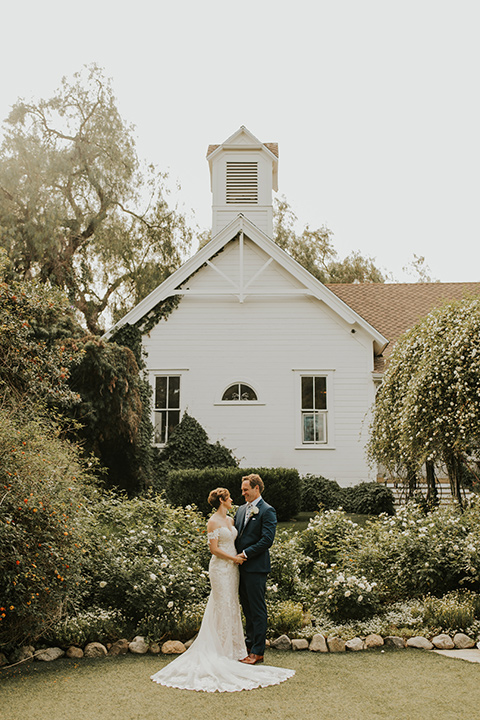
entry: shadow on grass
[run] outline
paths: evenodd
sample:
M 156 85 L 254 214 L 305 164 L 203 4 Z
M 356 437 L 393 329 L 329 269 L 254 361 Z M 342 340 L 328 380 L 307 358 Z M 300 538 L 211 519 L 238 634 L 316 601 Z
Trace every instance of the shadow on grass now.
M 267 651 L 266 663 L 295 669 L 297 675 L 278 686 L 235 693 L 212 694 L 165 688 L 150 681 L 149 676 L 169 662 L 170 658 L 149 655 L 74 661 L 63 659 L 51 663 L 35 662 L 0 672 L 0 713 L 2 720 L 40 719 L 61 720 L 72 717 L 76 720 L 156 720 L 166 717 L 196 720 L 216 718 L 243 718 L 274 717 L 279 720 L 383 720 L 411 720 L 417 716 L 425 720 L 454 720 L 478 717 L 478 686 L 480 669 L 478 665 L 448 658 L 426 651 L 409 649 L 335 654 Z

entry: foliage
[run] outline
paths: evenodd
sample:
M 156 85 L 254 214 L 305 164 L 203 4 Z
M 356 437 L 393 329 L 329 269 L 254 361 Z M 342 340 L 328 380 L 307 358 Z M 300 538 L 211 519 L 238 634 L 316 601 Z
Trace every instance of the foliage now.
M 120 117 L 111 84 L 98 66 L 91 65 L 68 81 L 65 77 L 59 89 L 51 99 L 28 103 L 20 99 L 13 107 L 8 119 L 0 152 L 0 238 L 11 260 L 13 272 L 22 279 L 37 277 L 67 291 L 71 301 L 83 316 L 90 332 L 99 334 L 103 314 L 108 307 L 115 320 L 121 317 L 178 267 L 191 242 L 191 234 L 183 214 L 167 203 L 166 175 L 140 162 L 137 156 L 133 129 Z
M 276 636 L 278 635 L 291 633 L 301 628 L 303 620 L 303 609 L 301 603 L 286 600 L 281 602 L 267 603 L 268 619 L 268 628 L 269 634 Z
M 332 243 L 333 232 L 325 226 L 312 231 L 307 224 L 300 235 L 295 230 L 297 218 L 284 196 L 274 199 L 274 238 L 276 243 L 315 277 L 323 283 L 372 282 L 385 282 L 386 278 L 382 272 L 374 265 L 374 259 L 362 257 L 358 251 L 352 253 L 342 261 L 339 260 Z
M 185 412 L 180 422 L 171 435 L 165 447 L 158 455 L 158 460 L 163 468 L 167 467 L 173 469 L 194 468 L 199 469 L 225 467 L 236 467 L 238 463 L 230 450 L 219 443 L 209 443 L 207 433 L 196 419 L 192 417 Z
M 346 512 L 357 514 L 378 515 L 385 513 L 392 515 L 394 514 L 394 499 L 392 491 L 383 485 L 375 481 L 373 482 L 363 482 L 347 488 L 343 488 L 344 498 L 344 502 L 343 506 Z
M 328 617 L 335 621 L 340 622 L 346 619 L 364 619 L 373 615 L 380 605 L 375 582 L 369 582 L 365 576 L 358 576 L 342 571 L 336 571 L 336 567 L 326 567 L 322 587 L 318 594 L 316 606 L 320 608 Z
M 298 535 L 298 544 L 300 551 L 315 563 L 330 565 L 340 562 L 345 548 L 353 548 L 358 530 L 357 524 L 348 519 L 345 512 L 341 510 L 331 510 L 319 513 L 313 517 L 304 531 Z
M 81 399 L 70 411 L 69 415 L 77 421 L 75 434 L 80 439 L 87 454 L 94 453 L 106 470 L 105 479 L 108 485 L 134 492 L 144 489 L 150 485 L 153 471 L 151 442 L 153 430 L 150 418 L 151 390 L 149 383 L 142 376 L 132 350 L 112 342 L 106 342 L 97 337 L 87 335 L 76 342 L 76 347 L 82 352 L 71 368 L 70 386 Z
M 451 303 L 433 311 L 402 337 L 395 347 L 382 385 L 376 397 L 376 408 L 368 450 L 371 459 L 384 465 L 394 476 L 407 477 L 409 473 L 420 473 L 425 462 L 445 465 L 449 475 L 453 495 L 461 501 L 460 486 L 463 469 L 467 467 L 478 479 L 480 411 L 480 299 L 474 298 L 461 302 Z
M 123 637 L 131 635 L 132 631 L 121 614 L 118 610 L 109 610 L 97 607 L 93 607 L 63 618 L 53 625 L 44 636 L 45 640 L 54 642 L 64 648 L 74 645 L 82 647 L 88 642 L 100 642 L 104 644 L 108 642 L 114 642 Z
M 30 282 L 0 282 L 0 391 L 4 402 L 16 406 L 22 404 L 26 413 L 26 406 L 34 406 L 40 403 L 52 409 L 63 409 L 78 402 L 79 397 L 68 385 L 70 364 L 78 357 L 78 351 L 70 340 L 77 330 L 72 310 L 65 296 L 56 290 Z
M 323 509 L 337 509 L 343 505 L 344 501 L 344 494 L 343 490 L 336 481 L 329 480 L 321 476 L 316 476 L 308 475 L 302 478 L 302 511 L 314 511 L 318 510 L 319 506 Z
M 87 506 L 94 491 L 91 487 L 90 474 L 82 463 L 78 450 L 60 438 L 60 431 L 53 423 L 42 419 L 22 421 L 11 412 L 0 410 L 0 546 L 3 550 L 0 554 L 0 646 L 13 642 L 20 644 L 39 636 L 61 615 L 63 608 L 78 601 L 82 594 L 81 579 L 85 551 Z
M 471 592 L 459 591 L 452 591 L 440 598 L 429 596 L 425 599 L 423 606 L 423 615 L 424 623 L 430 626 L 446 632 L 456 632 L 461 631 L 466 632 L 476 621 L 480 620 L 480 595 Z
M 378 583 L 378 589 L 382 600 L 388 602 L 409 598 L 417 598 L 429 593 L 439 595 L 461 587 L 480 590 L 480 538 L 478 534 L 480 506 L 476 503 L 462 515 L 457 508 L 437 508 L 427 513 L 423 512 L 418 506 L 410 505 L 400 509 L 394 517 L 383 516 L 376 522 L 370 522 L 357 532 L 357 542 L 349 548 L 347 552 L 352 568 Z
M 355 514 L 377 515 L 384 513 L 394 514 L 394 498 L 391 490 L 376 482 L 365 482 L 349 487 L 342 488 L 336 481 L 329 480 L 321 476 L 306 475 L 302 480 L 302 511 L 316 511 L 319 507 L 324 510 L 342 508 L 347 512 Z
M 190 606 L 203 601 L 210 590 L 206 570 L 210 555 L 206 540 L 205 519 L 193 509 L 172 508 L 159 496 L 130 499 L 110 494 L 104 496 L 92 510 L 91 537 L 84 573 L 85 588 L 84 609 L 94 605 L 101 608 L 118 610 L 127 621 L 136 627 L 152 626 L 152 618 L 157 618 L 157 629 L 162 635 L 171 633 L 184 622 Z
M 258 473 L 264 481 L 265 488 L 262 497 L 276 509 L 278 521 L 288 520 L 296 515 L 300 509 L 300 479 L 298 473 L 295 469 L 276 468 L 217 468 L 209 467 L 202 470 L 187 469 L 168 472 L 166 478 L 167 487 L 166 492 L 170 502 L 184 506 L 193 504 L 206 515 L 212 510 L 207 501 L 209 492 L 216 487 L 225 487 L 229 490 L 235 504 L 243 502 L 241 494 L 241 478 L 252 473 Z

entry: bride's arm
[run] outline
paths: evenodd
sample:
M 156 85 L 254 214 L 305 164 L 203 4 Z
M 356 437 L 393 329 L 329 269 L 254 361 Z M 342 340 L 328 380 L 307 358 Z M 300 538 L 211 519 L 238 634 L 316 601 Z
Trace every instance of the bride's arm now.
M 242 564 L 239 560 L 238 556 L 231 555 L 222 550 L 218 546 L 218 534 L 220 528 L 213 523 L 210 520 L 207 525 L 207 535 L 209 543 L 209 548 L 212 554 L 222 559 L 234 561 L 237 564 Z

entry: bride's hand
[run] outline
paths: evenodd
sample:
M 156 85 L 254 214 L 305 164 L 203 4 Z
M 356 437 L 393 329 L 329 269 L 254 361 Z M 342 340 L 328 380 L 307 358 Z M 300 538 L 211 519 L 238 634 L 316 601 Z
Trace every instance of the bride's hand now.
M 246 560 L 242 557 L 244 556 L 238 555 L 233 558 L 234 563 L 239 565 L 243 564 L 244 560 Z

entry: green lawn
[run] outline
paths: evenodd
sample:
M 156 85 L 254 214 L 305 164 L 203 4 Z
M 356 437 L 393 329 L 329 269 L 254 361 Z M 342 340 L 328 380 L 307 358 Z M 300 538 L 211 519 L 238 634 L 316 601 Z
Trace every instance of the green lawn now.
M 413 720 L 443 720 L 479 717 L 480 665 L 452 659 L 424 651 L 410 650 L 366 651 L 358 653 L 324 654 L 267 651 L 268 663 L 296 669 L 296 676 L 279 686 L 232 694 L 210 694 L 164 688 L 151 682 L 149 676 L 169 662 L 170 658 L 150 656 L 131 656 L 93 660 L 71 661 L 64 659 L 50 663 L 37 662 L 0 672 L 0 717 L 4 720 L 63 720 L 70 718 L 83 720 L 156 720 L 167 717 L 190 720 L 273 717 L 277 720 Z

